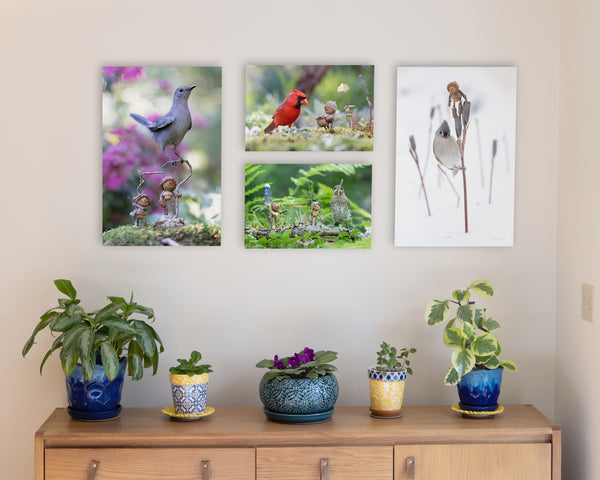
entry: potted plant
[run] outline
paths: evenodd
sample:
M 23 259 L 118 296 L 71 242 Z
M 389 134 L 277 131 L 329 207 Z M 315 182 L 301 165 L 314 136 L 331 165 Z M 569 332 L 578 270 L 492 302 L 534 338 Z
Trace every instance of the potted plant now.
M 429 325 L 436 325 L 447 322 L 444 328 L 443 339 L 446 346 L 454 349 L 451 356 L 451 365 L 444 379 L 445 385 L 457 385 L 460 401 L 459 406 L 463 411 L 488 412 L 497 410 L 499 406 L 497 402 L 500 391 L 503 370 L 516 371 L 517 367 L 514 361 L 499 358 L 502 351 L 500 343 L 493 333 L 500 328 L 500 323 L 488 315 L 487 310 L 472 300 L 472 293 L 484 299 L 492 297 L 494 292 L 492 285 L 487 280 L 475 280 L 464 290 L 454 290 L 451 299 L 443 300 L 433 300 L 426 305 L 425 317 Z M 453 304 L 457 306 L 453 317 L 451 313 Z
M 337 379 L 333 373 L 337 368 L 330 363 L 337 359 L 337 352 L 325 350 L 316 351 L 306 346 L 301 352 L 288 357 L 281 358 L 276 354 L 273 359 L 263 359 L 255 365 L 259 368 L 269 369 L 260 380 L 259 393 L 267 418 L 276 422 L 295 423 L 322 421 L 328 420 L 333 413 L 339 390 Z
M 87 420 L 103 420 L 117 417 L 121 410 L 120 400 L 126 366 L 133 381 L 143 378 L 144 368 L 152 367 L 154 376 L 158 367 L 159 355 L 164 349 L 160 338 L 148 322 L 154 320 L 154 311 L 150 308 L 134 303 L 132 294 L 129 302 L 120 297 L 108 296 L 109 303 L 97 311 L 88 314 L 81 306 L 75 289 L 69 280 L 60 279 L 53 281 L 59 291 L 68 297 L 58 299 L 58 305 L 44 313 L 22 350 L 23 357 L 29 352 L 39 331 L 48 329 L 56 338 L 42 360 L 40 367 L 40 375 L 45 363 L 52 353 L 58 350 L 62 368 L 65 374 L 69 405 L 68 412 L 73 418 Z
M 377 365 L 368 369 L 371 415 L 377 418 L 397 418 L 401 416 L 403 408 L 402 406 L 406 379 L 407 374 L 414 374 L 410 365 L 409 355 L 416 352 L 415 348 L 404 348 L 400 350 L 384 341 L 380 346 L 381 350 L 377 352 Z
M 169 376 L 171 387 L 175 414 L 180 415 L 198 416 L 204 413 L 206 409 L 207 391 L 207 386 L 209 379 L 209 372 L 213 372 L 210 364 L 197 365 L 202 358 L 201 353 L 195 350 L 191 354 L 189 360 L 183 359 L 178 359 L 179 365 L 169 368 Z

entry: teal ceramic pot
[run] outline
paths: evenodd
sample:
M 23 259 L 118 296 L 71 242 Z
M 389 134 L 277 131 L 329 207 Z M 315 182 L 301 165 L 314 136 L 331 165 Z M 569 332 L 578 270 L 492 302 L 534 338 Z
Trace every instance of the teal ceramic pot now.
M 263 377 L 260 382 L 259 387 L 260 398 L 266 410 L 277 413 L 286 414 L 315 414 L 332 411 L 338 397 L 339 387 L 335 375 L 329 374 L 316 378 L 286 378 L 281 380 L 273 379 L 265 382 Z
M 117 377 L 112 380 L 107 379 L 104 367 L 100 364 L 95 364 L 92 381 L 83 377 L 82 365 L 78 364 L 70 375 L 66 377 L 66 386 L 69 405 L 68 412 L 74 418 L 84 420 L 105 420 L 116 417 L 120 414 L 121 408 L 120 401 L 127 362 L 127 358 L 121 358 Z
M 492 370 L 480 369 L 482 370 L 473 370 L 462 377 L 457 386 L 460 400 L 459 406 L 462 410 L 471 411 L 493 411 L 497 410 L 499 406 L 497 401 L 500 393 L 500 388 L 502 380 L 503 366 Z

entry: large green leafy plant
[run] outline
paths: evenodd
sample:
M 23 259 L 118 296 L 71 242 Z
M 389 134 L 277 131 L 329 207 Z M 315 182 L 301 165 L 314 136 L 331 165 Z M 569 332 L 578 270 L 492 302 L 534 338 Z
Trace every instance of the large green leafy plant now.
M 153 376 L 158 369 L 159 353 L 165 351 L 161 340 L 148 321 L 153 321 L 155 312 L 150 308 L 134 303 L 132 294 L 129 302 L 120 297 L 108 296 L 109 304 L 94 312 L 88 314 L 81 306 L 75 289 L 69 280 L 59 279 L 54 282 L 59 291 L 68 297 L 58 299 L 58 305 L 44 313 L 22 350 L 23 357 L 29 352 L 39 332 L 48 328 L 56 338 L 41 362 L 40 374 L 46 361 L 54 351 L 59 350 L 62 369 L 66 375 L 70 375 L 77 364 L 81 363 L 84 377 L 92 381 L 94 367 L 98 360 L 104 366 L 108 379 L 112 380 L 117 376 L 120 358 L 126 356 L 128 360 L 128 373 L 134 381 L 142 378 L 144 368 L 153 367 Z
M 508 359 L 500 360 L 502 349 L 497 337 L 492 333 L 500 328 L 500 324 L 493 318 L 487 315 L 487 309 L 478 305 L 470 298 L 473 293 L 482 298 L 491 298 L 494 292 L 492 285 L 484 280 L 475 280 L 464 290 L 455 290 L 452 294 L 453 299 L 441 300 L 433 300 L 428 303 L 425 310 L 425 317 L 429 325 L 437 325 L 447 321 L 442 338 L 446 346 L 456 349 L 451 354 L 451 365 L 444 379 L 444 385 L 456 385 L 462 377 L 474 369 L 492 369 L 503 367 L 511 371 L 517 371 L 516 363 Z M 451 315 L 453 304 L 457 305 L 455 316 Z

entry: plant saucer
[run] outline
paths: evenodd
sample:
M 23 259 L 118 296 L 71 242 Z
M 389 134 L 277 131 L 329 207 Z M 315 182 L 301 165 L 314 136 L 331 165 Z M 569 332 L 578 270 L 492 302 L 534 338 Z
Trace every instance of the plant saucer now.
M 168 407 L 164 408 L 160 411 L 169 416 L 172 421 L 188 422 L 201 420 L 202 419 L 213 414 L 216 408 L 207 406 L 204 412 L 199 414 L 180 414 L 176 413 L 173 406 Z
M 470 418 L 483 419 L 492 418 L 498 414 L 502 413 L 504 410 L 504 406 L 500 405 L 499 404 L 498 408 L 492 411 L 482 411 L 464 410 L 460 408 L 458 404 L 451 406 L 452 410 L 458 413 L 460 413 L 466 418 Z

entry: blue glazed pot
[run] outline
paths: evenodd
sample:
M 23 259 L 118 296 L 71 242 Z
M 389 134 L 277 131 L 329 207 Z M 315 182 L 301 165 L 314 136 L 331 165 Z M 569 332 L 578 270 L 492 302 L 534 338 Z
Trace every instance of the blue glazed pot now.
M 503 366 L 492 370 L 473 370 L 461 378 L 457 385 L 460 401 L 459 406 L 462 410 L 481 411 L 495 411 L 498 407 L 497 399 L 500 393 L 500 389 L 502 378 Z
M 78 364 L 70 375 L 66 377 L 66 384 L 69 407 L 68 412 L 75 418 L 89 420 L 104 420 L 118 416 L 121 409 L 120 403 L 125 371 L 127 363 L 127 358 L 121 358 L 117 377 L 113 380 L 108 380 L 104 367 L 100 364 L 95 364 L 92 381 L 88 380 L 83 376 L 82 366 Z
M 275 378 L 265 382 L 264 378 L 260 380 L 259 389 L 260 398 L 265 408 L 269 411 L 284 414 L 313 414 L 332 411 L 340 390 L 336 378 L 332 373 L 318 378 L 286 378 L 279 381 Z

